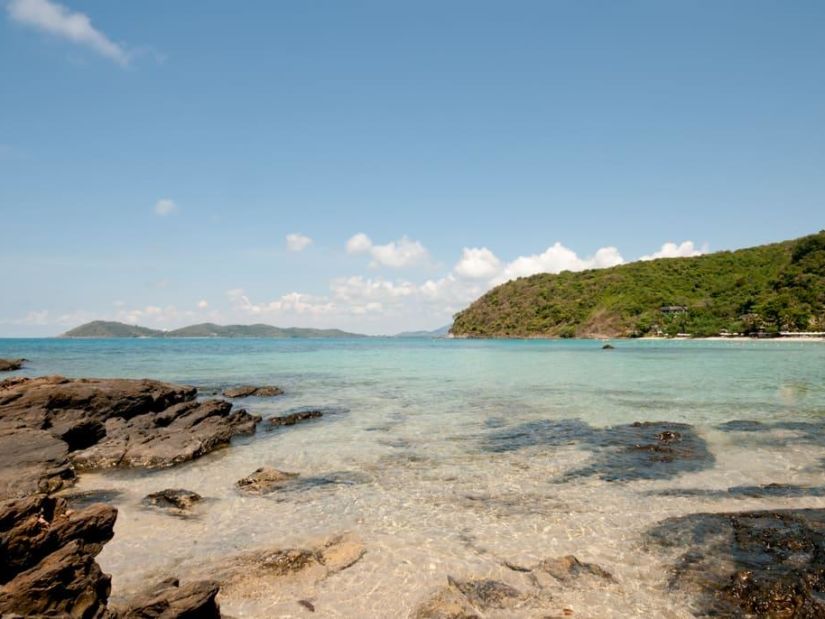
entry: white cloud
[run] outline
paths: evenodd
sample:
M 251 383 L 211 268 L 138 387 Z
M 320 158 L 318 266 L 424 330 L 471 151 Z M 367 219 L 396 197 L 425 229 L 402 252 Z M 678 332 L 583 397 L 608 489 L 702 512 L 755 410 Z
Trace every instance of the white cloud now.
M 690 257 L 702 255 L 708 251 L 707 244 L 701 248 L 697 248 L 693 241 L 687 240 L 677 245 L 675 242 L 667 242 L 663 244 L 659 250 L 649 255 L 646 255 L 639 258 L 640 261 L 654 260 L 660 258 Z
M 50 0 L 10 0 L 7 6 L 8 13 L 13 20 L 87 47 L 123 66 L 129 63 L 129 55 L 123 47 L 114 42 L 93 26 L 89 17 Z
M 198 300 L 197 307 L 199 309 L 207 309 L 209 306 L 208 300 L 203 299 L 199 301 Z
M 313 241 L 311 237 L 298 233 L 291 233 L 286 236 L 286 241 L 287 249 L 294 252 L 300 252 L 310 245 Z
M 347 253 L 355 255 L 369 252 L 372 246 L 372 241 L 365 233 L 358 233 L 351 237 L 346 244 L 346 249 Z
M 162 216 L 166 216 L 175 212 L 179 209 L 176 204 L 173 200 L 166 198 L 157 201 L 154 207 L 154 211 L 157 215 Z
M 494 279 L 494 283 L 502 283 L 519 277 L 523 277 L 541 273 L 558 273 L 564 271 L 577 271 L 614 266 L 625 262 L 616 247 L 602 247 L 592 256 L 588 258 L 581 258 L 572 250 L 564 246 L 559 241 L 540 254 L 518 257 L 507 265 L 500 276 Z
M 346 249 L 349 254 L 355 255 L 368 253 L 372 258 L 371 266 L 375 267 L 382 266 L 394 268 L 404 268 L 424 264 L 429 258 L 429 254 L 426 248 L 418 241 L 414 241 L 405 236 L 398 240 L 382 245 L 375 245 L 365 233 L 359 233 L 347 240 Z
M 499 273 L 502 267 L 501 262 L 487 247 L 482 248 L 464 248 L 460 261 L 455 265 L 454 270 L 459 276 L 471 279 L 490 279 Z
M 288 293 L 273 301 L 261 303 L 253 303 L 245 293 L 243 289 L 238 288 L 227 291 L 227 296 L 235 310 L 247 316 L 256 316 L 306 315 L 315 316 L 331 312 L 334 308 L 333 304 L 324 298 L 297 292 Z

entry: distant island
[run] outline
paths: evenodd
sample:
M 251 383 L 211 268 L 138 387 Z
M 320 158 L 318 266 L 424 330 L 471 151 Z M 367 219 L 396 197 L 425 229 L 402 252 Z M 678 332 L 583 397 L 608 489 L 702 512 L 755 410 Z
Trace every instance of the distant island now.
M 688 258 L 668 258 L 630 263 L 610 268 L 554 274 L 541 274 L 510 281 L 491 290 L 455 316 L 451 333 L 458 337 L 533 337 L 574 338 L 676 336 L 704 337 L 721 335 L 770 336 L 825 332 L 825 230 L 799 239 L 733 251 L 726 251 Z
M 400 338 L 444 338 L 449 336 L 451 325 L 446 325 L 437 329 L 428 331 L 427 330 L 407 331 L 401 332 L 394 336 Z
M 155 329 L 113 321 L 103 321 L 99 320 L 87 323 L 63 333 L 60 337 L 69 338 L 238 338 L 280 338 L 284 339 L 311 338 L 358 338 L 367 336 L 335 329 L 291 328 L 284 328 L 263 324 L 241 325 L 220 325 L 212 323 L 202 323 L 167 331 Z

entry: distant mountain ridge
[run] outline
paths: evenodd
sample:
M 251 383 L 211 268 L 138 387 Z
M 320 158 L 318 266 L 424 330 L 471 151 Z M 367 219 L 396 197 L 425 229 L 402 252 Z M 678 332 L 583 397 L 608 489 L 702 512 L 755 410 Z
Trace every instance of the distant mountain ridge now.
M 743 335 L 825 331 L 825 230 L 805 237 L 767 245 L 686 258 L 667 258 L 629 263 L 609 268 L 553 274 L 539 274 L 510 281 L 491 290 L 455 316 L 451 333 L 458 337 L 538 337 L 563 338 L 636 337 L 650 335 L 675 335 L 708 336 L 737 333 Z
M 394 336 L 398 338 L 444 338 L 449 336 L 450 329 L 452 325 L 450 324 L 431 331 L 423 330 L 401 332 Z
M 59 337 L 70 338 L 204 338 L 208 337 L 223 338 L 277 338 L 284 339 L 315 338 L 331 338 L 368 337 L 361 334 L 352 333 L 336 329 L 290 328 L 284 328 L 263 324 L 241 325 L 220 325 L 212 323 L 201 323 L 166 331 L 113 321 L 98 320 L 83 324 L 64 333 Z

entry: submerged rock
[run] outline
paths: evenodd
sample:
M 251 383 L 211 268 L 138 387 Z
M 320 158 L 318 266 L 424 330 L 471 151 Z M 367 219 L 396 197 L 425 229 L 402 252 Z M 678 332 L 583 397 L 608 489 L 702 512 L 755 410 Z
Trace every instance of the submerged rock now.
M 710 514 L 697 514 L 665 520 L 650 531 L 650 538 L 655 544 L 683 551 L 670 572 L 669 587 L 695 597 L 704 614 L 718 616 L 742 616 L 814 618 L 825 616 L 825 509 L 791 509 L 784 510 Z
M 165 489 L 165 490 L 147 495 L 143 500 L 144 505 L 183 512 L 190 512 L 194 506 L 202 500 L 202 496 L 192 491 L 181 489 Z
M 110 590 L 110 577 L 102 572 L 94 558 L 112 536 L 117 510 L 110 506 L 99 504 L 74 512 L 67 509 L 65 500 L 38 495 L 25 498 L 0 502 L 0 615 L 95 617 L 103 617 L 106 613 L 106 604 Z
M 315 584 L 356 564 L 366 554 L 366 547 L 356 535 L 344 534 L 320 540 L 298 548 L 266 548 L 229 557 L 213 565 L 203 566 L 204 574 L 219 581 L 222 587 L 239 597 L 260 597 L 268 595 L 275 591 L 283 591 L 285 587 L 291 587 L 299 594 Z
M 272 492 L 283 486 L 286 482 L 297 477 L 298 473 L 293 473 L 280 471 L 271 467 L 261 467 L 246 477 L 236 482 L 237 487 L 246 492 L 261 494 Z
M 591 462 L 583 467 L 566 472 L 559 481 L 563 481 L 583 477 L 597 476 L 607 481 L 629 481 L 641 479 L 664 479 L 674 477 L 685 472 L 693 472 L 711 468 L 715 460 L 704 439 L 689 424 L 670 422 L 638 422 L 603 428 L 592 427 L 578 419 L 535 421 L 495 430 L 485 438 L 483 448 L 493 452 L 505 452 L 534 447 L 558 448 L 572 445 L 579 446 L 592 452 Z
M 415 609 L 410 615 L 410 619 L 478 619 L 484 611 L 513 609 L 531 597 L 508 584 L 497 580 L 485 579 L 458 580 L 448 576 L 447 586 L 440 589 Z
M 223 396 L 230 398 L 259 397 L 272 397 L 284 394 L 283 390 L 276 386 L 260 386 L 244 385 L 235 387 L 227 388 L 223 390 Z
M 562 557 L 553 559 L 547 559 L 539 563 L 534 570 L 537 572 L 542 572 L 551 576 L 561 582 L 569 582 L 582 576 L 594 576 L 603 579 L 607 581 L 614 582 L 612 574 L 596 564 L 583 562 L 573 555 L 567 555 Z
M 151 619 L 156 618 L 173 619 L 177 618 L 208 619 L 218 619 L 222 616 L 216 598 L 220 588 L 217 582 L 208 580 L 192 582 L 182 586 L 177 578 L 169 578 L 148 589 L 134 598 L 125 609 L 115 611 L 115 616 L 119 619 Z
M 283 426 L 290 426 L 305 421 L 322 417 L 323 413 L 318 410 L 311 410 L 307 411 L 302 411 L 274 417 L 267 418 L 267 423 L 268 427 L 273 428 Z
M 15 371 L 21 369 L 27 360 L 22 358 L 18 359 L 0 359 L 0 372 Z

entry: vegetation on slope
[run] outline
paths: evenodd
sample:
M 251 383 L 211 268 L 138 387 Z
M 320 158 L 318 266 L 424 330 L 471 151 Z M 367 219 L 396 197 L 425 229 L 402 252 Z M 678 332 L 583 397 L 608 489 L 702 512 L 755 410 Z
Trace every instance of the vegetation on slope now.
M 301 338 L 324 337 L 364 337 L 358 334 L 350 333 L 336 329 L 282 328 L 264 324 L 242 325 L 219 325 L 212 323 L 202 323 L 168 331 L 162 331 L 118 322 L 94 321 L 65 332 L 61 337 L 78 338 L 162 337 L 171 338 L 197 337 L 248 338 Z
M 158 337 L 163 336 L 163 331 L 114 321 L 101 321 L 100 320 L 90 322 L 70 330 L 63 334 L 61 337 L 88 338 L 122 338 L 145 337 Z
M 690 258 L 674 258 L 632 263 L 606 269 L 536 275 L 507 282 L 490 291 L 456 316 L 451 332 L 457 336 L 480 337 L 612 337 L 686 333 L 696 336 L 709 336 L 725 332 L 747 334 L 787 331 L 825 330 L 825 230 L 816 234 L 790 241 L 734 251 L 726 251 Z

